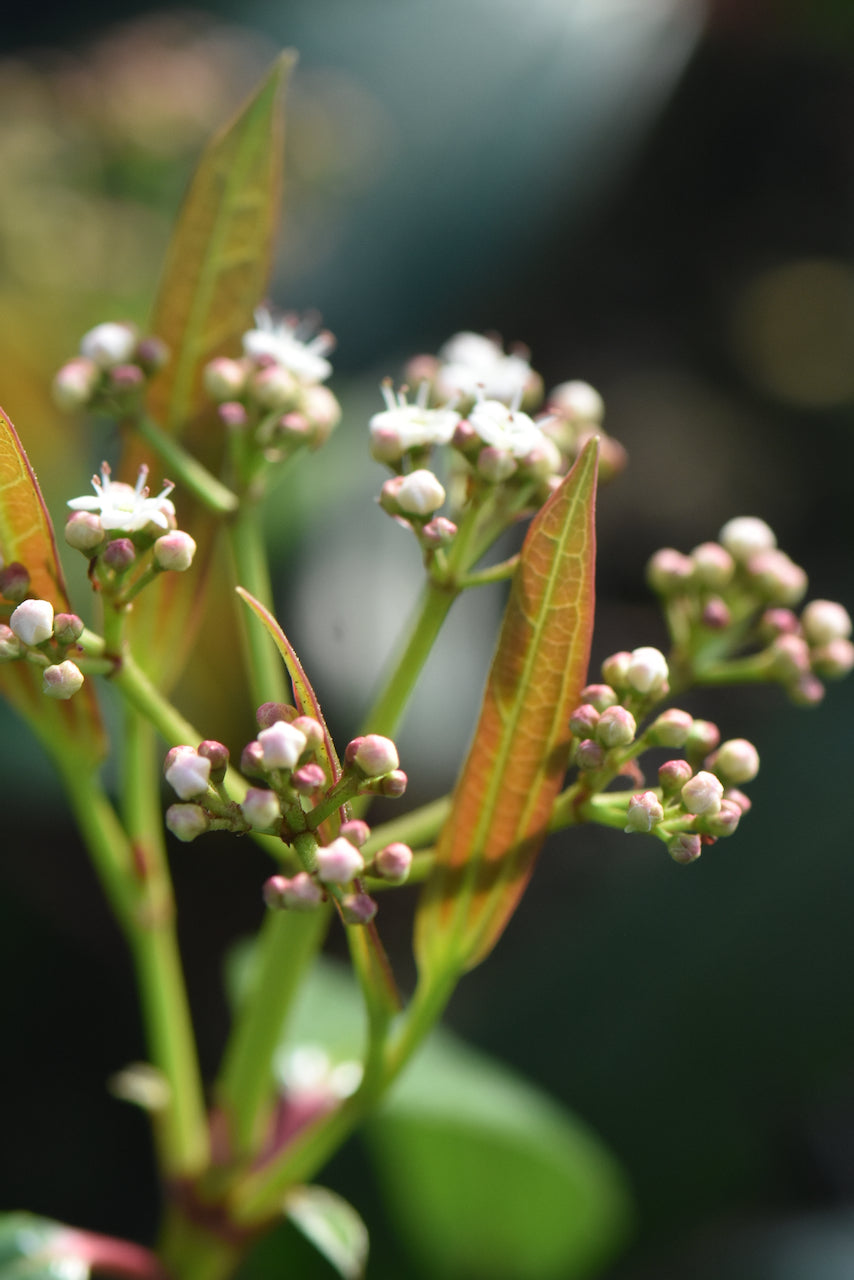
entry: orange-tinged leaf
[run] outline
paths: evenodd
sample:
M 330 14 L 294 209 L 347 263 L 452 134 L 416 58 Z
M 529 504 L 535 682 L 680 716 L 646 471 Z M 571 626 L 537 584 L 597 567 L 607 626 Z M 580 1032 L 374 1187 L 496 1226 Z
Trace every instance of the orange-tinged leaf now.
M 56 612 L 71 612 L 64 580 L 58 558 L 52 525 L 34 472 L 11 421 L 0 408 L 0 554 L 3 563 L 21 562 L 30 574 L 30 592 L 33 597 L 50 601 Z M 40 669 L 25 662 L 15 661 L 0 664 L 0 691 L 29 723 L 40 740 L 53 752 L 67 750 L 72 742 L 75 757 L 91 765 L 104 755 L 106 742 L 97 702 L 89 682 L 70 700 L 60 702 L 44 697 Z M 14 605 L 0 602 L 0 619 L 7 624 Z
M 568 721 L 586 679 L 593 623 L 595 550 L 594 518 L 598 441 L 590 441 L 567 478 L 534 519 L 525 540 L 484 695 L 478 726 L 455 792 L 452 808 L 437 845 L 434 868 L 424 888 L 416 919 L 416 952 L 422 977 L 447 975 L 474 967 L 490 952 L 516 907 L 532 871 L 567 764 L 570 736 Z
M 267 292 L 279 216 L 283 170 L 284 91 L 295 56 L 287 51 L 278 59 L 269 75 L 228 126 L 212 139 L 202 156 L 184 201 L 167 253 L 150 327 L 170 347 L 170 362 L 152 382 L 148 407 L 152 417 L 216 475 L 224 453 L 224 430 L 202 386 L 203 367 L 217 355 L 239 356 L 241 335 L 254 325 L 254 312 Z M 179 525 L 196 539 L 198 550 L 192 574 L 166 574 L 146 593 L 145 606 L 132 619 L 133 645 L 147 671 L 162 683 L 173 683 L 189 654 L 203 608 L 205 579 L 209 577 L 216 520 L 183 488 L 175 493 Z M 118 474 L 132 483 L 140 464 L 147 463 L 157 484 L 167 469 L 140 440 L 131 440 Z

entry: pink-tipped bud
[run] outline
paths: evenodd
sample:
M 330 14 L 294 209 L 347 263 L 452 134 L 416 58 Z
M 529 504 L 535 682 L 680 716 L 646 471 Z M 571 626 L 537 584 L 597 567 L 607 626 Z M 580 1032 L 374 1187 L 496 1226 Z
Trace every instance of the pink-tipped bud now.
M 154 542 L 153 553 L 155 561 L 161 570 L 182 572 L 187 570 L 191 565 L 197 548 L 194 540 L 188 533 L 178 530 L 174 530 L 159 538 Z
M 108 373 L 108 384 L 111 390 L 121 393 L 135 390 L 142 386 L 145 380 L 144 371 L 136 364 L 127 363 L 115 366 Z
M 617 693 L 611 686 L 604 684 L 591 684 L 582 689 L 580 696 L 583 702 L 588 703 L 601 713 L 608 708 L 617 704 L 619 700 Z
M 605 757 L 605 750 L 600 744 L 592 739 L 584 739 L 578 743 L 575 753 L 575 763 L 580 770 L 596 770 L 602 767 Z
M 210 819 L 208 815 L 198 804 L 174 804 L 167 809 L 165 819 L 167 828 L 182 842 L 191 842 L 209 829 Z
M 345 752 L 346 763 L 354 766 L 364 775 L 369 778 L 380 777 L 399 768 L 399 758 L 396 746 L 389 738 L 373 733 L 353 740 L 347 746 Z
M 249 391 L 254 400 L 263 408 L 271 411 L 282 412 L 298 406 L 300 401 L 300 389 L 298 381 L 288 370 L 277 364 L 272 364 L 258 371 L 250 380 Z
M 69 546 L 90 556 L 96 552 L 103 545 L 105 538 L 104 531 L 98 516 L 92 512 L 78 511 L 72 514 L 67 521 L 64 528 L 64 537 Z
M 339 834 L 351 844 L 359 850 L 366 843 L 370 836 L 370 828 L 368 824 L 362 820 L 354 819 L 346 822 L 341 825 Z
M 715 775 L 707 771 L 700 771 L 681 788 L 681 800 L 687 812 L 701 816 L 706 816 L 719 812 L 724 789 L 723 785 Z
M 58 408 L 67 412 L 72 412 L 85 406 L 89 403 L 97 387 L 101 377 L 101 370 L 92 360 L 81 357 L 77 357 L 63 365 L 54 377 L 52 388 L 53 399 Z
M 54 619 L 54 638 L 61 644 L 74 644 L 80 637 L 85 629 L 83 621 L 79 616 L 71 613 L 57 613 Z
M 596 731 L 596 740 L 607 749 L 629 745 L 635 738 L 637 727 L 634 716 L 625 708 L 621 706 L 613 706 L 602 712 Z
M 0 595 L 10 602 L 19 603 L 26 599 L 30 588 L 30 574 L 22 563 L 14 561 L 3 567 L 0 571 Z
M 765 611 L 759 621 L 758 627 L 760 638 L 767 643 L 772 641 L 779 636 L 787 634 L 798 634 L 800 630 L 800 623 L 797 616 L 792 610 L 781 607 L 775 607 Z
M 684 745 L 688 760 L 695 765 L 703 761 L 706 756 L 717 747 L 720 741 L 720 729 L 712 722 L 700 719 L 695 719 Z
M 345 896 L 342 900 L 340 906 L 342 917 L 347 924 L 356 925 L 364 925 L 370 923 L 377 914 L 377 902 L 366 893 L 354 893 Z
M 264 884 L 263 894 L 266 905 L 273 909 L 287 909 L 301 911 L 315 910 L 324 900 L 324 892 L 314 879 L 305 872 L 301 872 L 290 878 L 279 875 L 270 877 Z
M 378 852 L 373 861 L 373 872 L 377 877 L 394 884 L 401 884 L 405 882 L 411 869 L 413 858 L 412 848 L 401 842 L 393 842 L 388 845 Z
M 680 832 L 668 844 L 668 851 L 671 857 L 675 862 L 685 865 L 694 862 L 701 856 L 702 848 L 702 842 L 700 836 L 694 833 Z
M 0 624 L 0 661 L 6 661 L 13 660 L 19 657 L 22 651 L 21 644 L 10 627 L 5 624 Z
M 181 800 L 191 800 L 203 794 L 207 790 L 210 779 L 211 767 L 210 760 L 200 755 L 190 746 L 175 746 L 167 754 L 164 764 L 164 773 L 166 780 Z
M 683 747 L 687 741 L 694 722 L 693 718 L 689 713 L 672 707 L 659 715 L 647 731 L 646 736 L 651 746 L 662 746 L 670 748 L 676 748 Z
M 749 812 L 752 807 L 752 802 L 747 795 L 738 789 L 727 787 L 724 793 L 724 799 L 737 805 L 743 814 Z
M 102 557 L 103 563 L 114 572 L 120 573 L 125 572 L 134 564 L 136 557 L 136 550 L 132 541 L 127 538 L 120 538 L 109 541 L 103 550 Z
M 671 595 L 681 590 L 692 580 L 695 568 L 693 559 L 672 548 L 662 548 L 654 554 L 648 563 L 646 572 L 648 583 L 655 592 L 662 595 Z
M 420 469 L 412 472 L 402 478 L 396 494 L 398 506 L 406 515 L 430 516 L 445 502 L 446 496 L 445 490 L 435 475 L 430 470 Z
M 721 802 L 720 811 L 706 818 L 703 823 L 704 830 L 710 835 L 717 837 L 726 837 L 732 834 L 736 830 L 742 815 L 742 810 L 738 804 L 724 798 Z
M 823 699 L 825 695 L 825 688 L 821 680 L 811 673 L 804 673 L 786 685 L 786 691 L 790 699 L 795 705 L 807 707 L 818 705 Z
M 388 479 L 383 483 L 378 501 L 381 508 L 389 514 L 397 516 L 400 512 L 400 508 L 397 495 L 403 482 L 404 477 L 399 474 Z
M 315 448 L 324 443 L 341 420 L 342 410 L 338 399 L 328 387 L 318 384 L 314 384 L 303 388 L 303 409 L 313 433 L 313 447 Z
M 264 775 L 265 769 L 262 746 L 256 739 L 245 746 L 241 754 L 240 771 L 247 777 L 260 777 Z
M 22 644 L 29 646 L 38 646 L 50 638 L 53 632 L 54 610 L 50 602 L 42 600 L 25 600 L 12 612 L 9 622 L 11 629 Z
M 381 777 L 370 780 L 360 789 L 364 792 L 392 799 L 400 798 L 406 791 L 408 783 L 408 778 L 405 772 L 398 769 L 390 772 Z
M 610 655 L 603 660 L 601 668 L 602 675 L 607 684 L 617 689 L 625 689 L 628 677 L 628 672 L 632 659 L 632 654 L 627 651 L 619 651 Z
M 811 654 L 811 662 L 813 670 L 817 675 L 825 679 L 834 680 L 843 678 L 849 674 L 854 667 L 854 646 L 849 640 L 842 638 L 837 638 L 813 650 Z
M 600 713 L 591 703 L 584 703 L 577 707 L 570 716 L 569 725 L 571 733 L 579 740 L 589 739 L 594 734 L 600 718 Z
M 393 464 L 398 462 L 402 457 L 404 450 L 402 439 L 398 431 L 391 427 L 377 427 L 371 429 L 371 443 L 370 447 L 371 455 L 375 461 L 386 464 Z
M 663 808 L 659 799 L 652 790 L 631 796 L 627 807 L 625 833 L 647 833 L 652 831 L 653 827 L 663 819 Z
M 732 619 L 731 611 L 724 600 L 719 597 L 712 597 L 703 604 L 701 616 L 701 624 L 710 630 L 723 631 L 731 625 Z
M 517 461 L 509 451 L 491 446 L 485 446 L 478 454 L 476 464 L 478 473 L 490 483 L 498 484 L 507 480 L 517 471 L 518 465 Z
M 347 840 L 339 836 L 328 845 L 317 850 L 317 875 L 320 882 L 343 885 L 349 883 L 366 869 L 364 859 L 357 849 Z
M 775 548 L 777 544 L 776 536 L 766 522 L 758 518 L 746 516 L 733 518 L 724 525 L 719 534 L 719 541 L 723 546 L 736 560 L 744 562 L 756 553 Z
M 259 706 L 256 712 L 256 722 L 260 729 L 267 729 L 279 721 L 293 722 L 297 717 L 297 712 L 294 707 L 286 703 L 267 702 Z
M 61 663 L 47 667 L 43 671 L 43 692 L 46 696 L 58 700 L 68 700 L 81 688 L 84 682 L 84 676 L 75 663 L 69 660 L 65 660 Z
M 805 635 L 810 644 L 821 646 L 826 645 L 837 639 L 848 639 L 852 631 L 852 620 L 845 608 L 837 602 L 827 600 L 817 599 L 807 604 L 801 615 L 801 624 Z
M 306 796 L 315 796 L 325 785 L 327 780 L 325 771 L 318 763 L 310 762 L 302 765 L 291 774 L 291 785 L 298 794 Z
M 551 391 L 548 398 L 549 409 L 574 422 L 590 423 L 600 425 L 604 417 L 605 406 L 600 393 L 588 383 L 576 379 L 559 384 Z
M 257 738 L 262 748 L 264 766 L 268 769 L 292 770 L 298 765 L 300 758 L 306 749 L 307 743 L 305 735 L 291 723 L 284 721 L 278 721 L 267 728 L 259 731 Z
M 227 429 L 235 431 L 245 428 L 249 420 L 248 414 L 244 405 L 238 401 L 228 401 L 219 405 L 217 411 L 218 418 Z
M 658 771 L 658 778 L 662 793 L 666 797 L 675 796 L 693 775 L 693 771 L 690 764 L 685 759 L 672 759 L 661 765 Z
M 205 367 L 203 373 L 203 386 L 208 395 L 216 402 L 221 404 L 238 400 L 245 389 L 247 377 L 246 367 L 236 360 L 220 357 L 209 362 Z
M 421 541 L 430 548 L 437 548 L 447 546 L 452 542 L 458 531 L 457 524 L 443 516 L 433 518 L 421 528 Z
M 208 760 L 210 765 L 210 782 L 218 784 L 224 780 L 229 762 L 230 754 L 227 747 L 223 744 L 215 740 L 205 740 L 199 744 L 197 752 L 200 757 Z
M 714 754 L 711 765 L 717 775 L 727 784 L 741 785 L 754 779 L 759 772 L 759 757 L 755 746 L 746 739 L 733 739 L 725 741 Z
M 782 551 L 770 549 L 751 556 L 746 565 L 747 571 L 758 591 L 773 604 L 792 605 L 798 603 L 806 592 L 808 585 L 808 579 L 804 570 L 796 564 Z
M 269 790 L 258 788 L 249 788 L 240 807 L 243 814 L 252 829 L 263 831 L 276 827 L 281 819 L 281 812 L 278 798 L 275 793 Z
M 771 648 L 773 655 L 773 671 L 777 678 L 787 683 L 810 671 L 811 659 L 809 647 L 805 639 L 799 635 L 786 634 L 778 636 L 772 643 Z
M 732 554 L 717 542 L 707 542 L 701 544 L 692 551 L 691 556 L 695 569 L 695 581 L 715 591 L 721 591 L 731 580 L 736 569 Z
M 632 651 L 626 671 L 626 684 L 633 690 L 642 694 L 653 694 L 660 691 L 666 686 L 669 676 L 669 668 L 664 654 L 656 648 L 649 646 L 643 646 Z
M 323 746 L 325 740 L 323 727 L 318 720 L 310 716 L 298 716 L 291 721 L 292 727 L 299 730 L 305 737 L 308 749 L 315 752 Z
M 109 322 L 96 325 L 84 335 L 80 343 L 80 354 L 102 369 L 110 369 L 115 366 L 124 364 L 132 358 L 136 347 L 137 335 L 135 328 L 129 324 Z

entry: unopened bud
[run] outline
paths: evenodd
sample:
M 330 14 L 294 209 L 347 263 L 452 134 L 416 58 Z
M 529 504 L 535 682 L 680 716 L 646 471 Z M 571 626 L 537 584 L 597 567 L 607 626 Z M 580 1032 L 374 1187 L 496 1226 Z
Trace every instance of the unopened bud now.
M 551 391 L 548 397 L 549 409 L 574 422 L 600 424 L 603 420 L 605 408 L 603 400 L 599 392 L 585 381 L 573 380 L 559 384 Z
M 281 812 L 278 798 L 273 791 L 259 788 L 249 788 L 240 806 L 242 812 L 247 821 L 254 830 L 267 830 L 278 824 L 281 818 Z
M 601 670 L 603 678 L 608 684 L 616 689 L 625 689 L 627 682 L 628 672 L 632 659 L 632 654 L 627 651 L 619 651 L 605 658 L 602 663 Z
M 168 751 L 164 764 L 164 773 L 166 780 L 181 800 L 190 800 L 204 793 L 207 789 L 210 780 L 211 766 L 210 760 L 200 755 L 190 746 L 177 746 Z
M 82 357 L 77 357 L 63 365 L 55 375 L 52 385 L 53 399 L 58 408 L 67 412 L 72 412 L 87 405 L 91 399 L 100 380 L 101 370 L 92 360 Z
M 800 625 L 797 615 L 791 610 L 780 606 L 766 610 L 759 620 L 758 629 L 760 638 L 767 643 L 784 634 L 798 634 L 800 630 Z
M 805 636 L 811 645 L 826 645 L 837 639 L 848 639 L 852 631 L 852 621 L 848 613 L 842 605 L 833 601 L 817 599 L 807 604 L 801 615 L 801 623 Z
M 22 563 L 14 561 L 3 567 L 0 571 L 0 595 L 10 602 L 19 603 L 26 598 L 30 589 L 30 574 Z
M 706 720 L 695 719 L 684 745 L 688 760 L 695 765 L 703 761 L 706 756 L 717 747 L 720 741 L 720 731 L 714 723 Z
M 498 484 L 507 480 L 516 472 L 518 465 L 517 461 L 509 451 L 491 446 L 485 446 L 478 454 L 476 464 L 478 473 L 487 481 L 494 484 Z
M 701 616 L 701 624 L 710 630 L 723 631 L 731 625 L 732 619 L 731 611 L 726 603 L 722 598 L 716 596 L 707 600 L 703 606 Z
M 268 907 L 275 909 L 287 909 L 301 911 L 315 910 L 324 900 L 324 892 L 314 879 L 304 871 L 291 878 L 279 875 L 270 877 L 265 883 L 263 889 L 264 900 Z
M 84 676 L 80 670 L 73 661 L 66 660 L 61 663 L 47 667 L 43 671 L 43 691 L 46 696 L 59 700 L 67 700 L 77 693 L 84 683 Z
M 854 645 L 847 639 L 837 638 L 811 651 L 811 662 L 813 670 L 819 677 L 832 680 L 844 678 L 854 667 Z
M 404 452 L 403 443 L 400 435 L 393 427 L 372 427 L 370 451 L 375 461 L 386 464 L 394 464 L 400 460 Z
M 362 787 L 363 791 L 393 799 L 399 798 L 405 793 L 408 783 L 408 778 L 405 772 L 398 769 L 390 772 L 381 777 L 370 780 Z
M 396 746 L 389 738 L 374 734 L 369 734 L 351 741 L 344 752 L 347 764 L 353 765 L 368 778 L 379 777 L 397 769 L 399 765 L 399 758 Z
M 582 689 L 580 696 L 583 702 L 588 703 L 601 713 L 608 708 L 617 704 L 619 700 L 617 693 L 611 686 L 604 684 L 591 684 Z
M 602 767 L 605 757 L 605 750 L 600 744 L 592 739 L 584 739 L 578 743 L 575 753 L 575 762 L 580 770 L 596 770 Z
M 662 793 L 666 798 L 675 795 L 693 775 L 693 770 L 687 760 L 681 759 L 672 759 L 661 765 L 658 771 L 658 778 Z
M 109 541 L 102 552 L 102 559 L 104 564 L 113 571 L 120 573 L 127 571 L 133 564 L 136 558 L 136 550 L 132 541 L 127 538 L 120 538 Z
M 230 758 L 228 748 L 223 744 L 215 740 L 205 740 L 199 744 L 197 753 L 201 757 L 208 760 L 210 765 L 210 782 L 217 784 L 221 783 L 224 779 Z
M 306 736 L 291 723 L 281 720 L 260 731 L 256 737 L 262 748 L 264 765 L 268 769 L 292 770 L 296 767 L 307 745 Z
M 341 406 L 337 398 L 329 388 L 320 384 L 313 384 L 303 388 L 303 409 L 313 432 L 312 448 L 316 448 L 324 443 L 341 420 L 342 413 Z
M 165 819 L 167 828 L 182 842 L 191 842 L 210 828 L 210 817 L 198 804 L 174 804 L 167 809 Z
M 246 426 L 249 420 L 248 414 L 244 405 L 238 401 L 228 401 L 219 405 L 217 411 L 218 418 L 227 429 L 237 431 Z
M 596 731 L 596 740 L 607 749 L 629 745 L 635 738 L 637 726 L 634 716 L 625 708 L 621 706 L 615 706 L 605 710 L 601 715 Z
M 717 813 L 720 809 L 724 786 L 715 775 L 707 771 L 700 771 L 681 788 L 682 803 L 687 811 L 693 814 L 704 816 Z
M 724 800 L 734 803 L 741 810 L 742 814 L 749 812 L 752 807 L 752 802 L 748 796 L 737 788 L 727 787 L 724 792 Z
M 394 884 L 402 884 L 408 877 L 411 868 L 413 857 L 412 849 L 403 842 L 392 842 L 377 853 L 373 861 L 373 871 L 376 876 Z
M 340 903 L 342 917 L 347 924 L 356 925 L 362 925 L 370 923 L 377 914 L 377 905 L 375 900 L 365 893 L 354 893 L 345 896 Z
M 298 716 L 295 708 L 286 703 L 267 702 L 259 706 L 256 712 L 256 722 L 261 729 L 265 729 L 280 721 L 292 722 Z
M 54 638 L 61 644 L 73 644 L 79 639 L 85 629 L 83 621 L 79 616 L 71 613 L 57 613 L 54 619 Z
M 594 734 L 599 721 L 600 715 L 599 711 L 590 703 L 586 703 L 579 706 L 572 712 L 569 722 L 570 732 L 579 740 L 588 739 Z
M 136 364 L 119 364 L 110 370 L 107 376 L 110 389 L 119 393 L 132 391 L 142 386 L 145 376 L 142 369 Z
M 675 708 L 671 708 L 661 713 L 647 731 L 645 735 L 651 746 L 677 747 L 683 747 L 687 741 L 694 722 L 693 718 L 689 713 Z
M 715 772 L 727 783 L 738 785 L 746 783 L 755 778 L 759 770 L 759 757 L 755 746 L 746 739 L 732 739 L 723 743 L 714 755 L 712 763 Z
M 178 530 L 174 530 L 157 539 L 154 544 L 153 553 L 155 561 L 161 570 L 182 572 L 187 570 L 192 563 L 196 550 L 196 544 L 193 538 L 185 532 Z
M 445 502 L 446 496 L 445 490 L 435 475 L 430 470 L 420 469 L 403 476 L 396 494 L 397 502 L 401 510 L 407 514 L 421 516 L 431 515 Z
M 631 796 L 626 813 L 626 825 L 624 829 L 627 833 L 649 833 L 656 824 L 662 820 L 664 815 L 661 803 L 652 790 Z
M 345 822 L 341 825 L 339 834 L 356 848 L 360 848 L 366 843 L 370 836 L 370 828 L 368 824 L 362 820 L 358 819 L 353 819 Z
M 206 392 L 212 399 L 220 404 L 238 400 L 245 388 L 247 375 L 245 366 L 232 359 L 221 357 L 208 362 L 203 371 L 203 385 Z
M 326 785 L 326 772 L 318 763 L 310 762 L 302 765 L 292 773 L 290 781 L 292 786 L 300 795 L 313 796 Z
M 346 839 L 339 836 L 327 846 L 319 848 L 316 853 L 318 878 L 322 883 L 348 884 L 365 870 L 364 859 L 357 849 Z
M 42 600 L 24 600 L 11 614 L 9 625 L 16 636 L 24 645 L 37 646 L 45 642 L 53 634 L 54 610 L 50 602 Z
M 64 528 L 64 537 L 69 546 L 86 554 L 91 554 L 97 551 L 104 542 L 105 536 L 99 517 L 92 512 L 78 511 L 72 514 L 67 521 Z
M 250 380 L 249 389 L 252 396 L 261 407 L 272 411 L 283 412 L 298 405 L 300 398 L 300 390 L 298 381 L 289 371 L 276 363 L 259 370 Z
M 136 346 L 135 357 L 137 362 L 147 374 L 156 373 L 168 363 L 170 356 L 170 351 L 168 346 L 162 339 L 155 335 L 148 335 L 139 341 Z
M 0 624 L 0 661 L 6 661 L 13 660 L 19 657 L 22 651 L 20 642 L 10 627 L 5 624 Z
M 786 691 L 791 701 L 797 705 L 806 707 L 818 705 L 823 699 L 825 695 L 825 688 L 821 680 L 811 673 L 804 673 L 786 685 Z
M 732 834 L 736 830 L 742 815 L 742 810 L 738 804 L 724 798 L 721 802 L 720 810 L 715 814 L 708 816 L 703 823 L 704 830 L 710 835 L 717 837 L 726 837 Z
M 642 694 L 659 692 L 667 683 L 669 675 L 669 668 L 664 654 L 656 648 L 649 646 L 643 646 L 632 651 L 626 671 L 626 682 L 630 688 Z
M 662 548 L 653 555 L 648 563 L 646 573 L 648 582 L 653 590 L 662 595 L 669 595 L 683 589 L 693 578 L 695 566 L 691 558 L 672 548 Z
M 719 534 L 719 541 L 723 546 L 736 560 L 745 561 L 758 552 L 775 548 L 777 544 L 776 536 L 766 522 L 758 518 L 746 516 L 733 518 L 724 525 Z
M 436 516 L 422 527 L 420 536 L 423 543 L 429 547 L 434 548 L 448 546 L 457 534 L 458 528 L 454 522 L 444 516 Z
M 809 673 L 811 663 L 811 657 L 808 644 L 802 636 L 790 634 L 779 635 L 772 643 L 771 648 L 773 655 L 773 671 L 777 678 L 785 682 L 797 679 L 800 675 Z
M 804 570 L 796 564 L 782 551 L 770 549 L 755 554 L 747 561 L 746 568 L 756 587 L 770 602 L 785 605 L 796 604 L 804 595 L 808 586 L 808 579 Z
M 264 775 L 265 769 L 262 746 L 256 739 L 245 746 L 241 754 L 240 771 L 247 777 L 260 777 Z
M 719 591 L 731 581 L 735 568 L 733 556 L 726 548 L 715 542 L 707 542 L 695 547 L 690 555 L 695 567 L 695 580 L 712 590 Z
M 695 861 L 701 856 L 702 846 L 700 836 L 694 833 L 680 832 L 668 844 L 668 851 L 671 857 L 675 862 L 685 865 Z
M 101 369 L 107 369 L 126 363 L 134 355 L 137 339 L 136 331 L 130 324 L 107 322 L 95 326 L 84 335 L 80 343 L 80 352 L 82 356 L 92 361 Z

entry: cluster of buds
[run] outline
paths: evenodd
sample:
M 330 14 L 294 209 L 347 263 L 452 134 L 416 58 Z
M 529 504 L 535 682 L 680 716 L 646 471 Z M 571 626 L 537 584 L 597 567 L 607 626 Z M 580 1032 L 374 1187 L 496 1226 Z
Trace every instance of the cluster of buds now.
M 112 412 L 125 412 L 140 401 L 148 382 L 167 362 L 169 353 L 165 344 L 154 335 L 141 336 L 135 326 L 126 322 L 104 322 L 88 331 L 81 340 L 78 355 L 64 364 L 55 375 L 53 386 L 54 401 L 62 410 L 71 411 L 87 408 Z
M 290 456 L 298 447 L 320 448 L 341 419 L 341 408 L 334 394 L 323 384 L 333 370 L 326 357 L 334 346 L 334 338 L 326 331 L 314 332 L 314 324 L 289 315 L 276 320 L 266 308 L 256 311 L 256 327 L 243 335 L 243 355 L 240 359 L 216 358 L 204 368 L 204 388 L 217 405 L 220 419 L 231 430 L 240 432 L 244 441 L 251 443 L 256 453 L 270 463 Z
M 583 702 L 573 712 L 569 723 L 573 738 L 572 761 L 578 770 L 582 805 L 588 805 L 587 817 L 623 827 L 628 832 L 653 834 L 664 842 L 675 861 L 685 863 L 698 859 L 703 846 L 732 833 L 751 804 L 740 788 L 756 776 L 760 762 L 754 745 L 743 739 L 732 739 L 721 744 L 718 726 L 674 707 L 652 717 L 650 711 L 669 691 L 669 670 L 664 654 L 650 646 L 612 655 L 601 664 L 605 683 L 588 685 L 582 692 Z M 654 789 L 606 792 L 606 788 L 617 778 L 627 778 L 637 787 L 646 782 L 638 762 L 642 753 L 651 748 L 682 749 L 685 756 L 666 760 L 658 769 L 658 786 Z M 639 722 L 646 716 L 646 726 L 639 731 Z
M 159 495 L 152 497 L 146 484 L 148 469 L 144 466 L 140 468 L 135 486 L 112 480 L 109 465 L 104 461 L 99 475 L 92 479 L 94 495 L 73 499 L 67 502 L 73 513 L 66 523 L 64 533 L 67 543 L 84 554 L 89 561 L 90 578 L 97 588 L 110 595 L 117 606 L 129 602 L 148 582 L 164 571 L 186 571 L 192 563 L 196 549 L 194 538 L 176 527 L 175 507 L 169 496 L 175 485 L 166 481 Z
M 50 601 L 30 597 L 30 578 L 25 566 L 15 561 L 0 569 L 0 595 L 12 608 L 7 623 L 0 623 L 0 662 L 25 660 L 41 668 L 44 695 L 59 700 L 67 700 L 77 693 L 84 683 L 84 676 L 78 665 L 69 655 L 79 656 L 81 650 L 78 643 L 84 631 L 82 618 L 70 613 L 56 613 Z
M 807 592 L 807 573 L 779 548 L 773 530 L 757 517 L 737 517 L 723 526 L 717 542 L 703 543 L 687 555 L 668 547 L 654 554 L 648 566 L 648 580 L 661 597 L 674 645 L 674 656 L 684 676 L 700 682 L 727 679 L 777 681 L 798 704 L 812 705 L 823 698 L 825 680 L 843 678 L 854 666 L 854 647 L 850 640 L 852 621 L 840 603 L 815 599 L 797 614 L 794 610 Z
M 360 925 L 372 920 L 377 905 L 361 886 L 366 875 L 393 885 L 404 883 L 412 863 L 412 850 L 400 842 L 391 843 L 367 859 L 361 851 L 372 835 L 366 822 L 346 818 L 346 803 L 359 793 L 401 797 L 407 782 L 394 743 L 378 734 L 356 738 L 347 745 L 340 777 L 330 777 L 329 753 L 323 724 L 285 704 L 265 703 L 257 710 L 258 734 L 243 750 L 240 769 L 246 777 L 265 785 L 249 786 L 240 803 L 229 796 L 226 785 L 229 752 L 221 742 L 202 742 L 198 747 L 176 746 L 167 754 L 164 769 L 166 779 L 182 803 L 171 805 L 166 814 L 167 827 L 182 841 L 189 842 L 208 830 L 254 831 L 278 837 L 292 849 L 301 868 L 293 876 L 273 875 L 264 885 L 264 897 L 268 907 L 311 911 L 332 896 L 346 922 Z

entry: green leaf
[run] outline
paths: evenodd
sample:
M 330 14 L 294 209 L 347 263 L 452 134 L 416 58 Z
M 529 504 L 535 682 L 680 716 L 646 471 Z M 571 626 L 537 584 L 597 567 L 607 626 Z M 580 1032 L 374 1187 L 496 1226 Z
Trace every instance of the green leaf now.
M 12 1213 L 0 1216 L 0 1280 L 56 1280 L 61 1273 L 56 1267 L 56 1248 L 65 1229 L 58 1223 L 26 1213 Z M 89 1273 L 89 1266 L 81 1262 L 79 1270 L 69 1269 L 68 1280 L 85 1280 Z
M 345 1280 L 359 1280 L 364 1274 L 368 1254 L 369 1242 L 368 1232 L 360 1216 L 350 1203 L 329 1189 L 316 1185 L 294 1187 L 287 1195 L 285 1206 L 287 1216 Z
M 598 441 L 590 441 L 566 479 L 533 520 L 525 540 L 484 695 L 478 726 L 455 792 L 451 811 L 436 848 L 434 868 L 424 887 L 416 918 L 416 950 L 421 978 L 440 981 L 483 960 L 495 944 L 522 895 L 547 830 L 550 813 L 566 769 L 570 740 L 568 720 L 586 678 L 593 624 L 595 543 L 594 519 Z
M 216 475 L 224 452 L 223 428 L 201 384 L 204 365 L 218 355 L 239 355 L 241 334 L 254 326 L 253 314 L 267 290 L 278 222 L 283 168 L 284 90 L 295 56 L 285 51 L 268 76 L 230 124 L 212 139 L 202 156 L 186 196 L 167 254 L 150 328 L 169 345 L 172 358 L 152 383 L 148 402 L 152 417 Z M 185 490 L 175 494 L 180 527 L 196 539 L 198 550 L 192 574 L 166 574 L 146 592 L 145 608 L 137 611 L 131 623 L 136 647 L 149 673 L 173 681 L 190 653 L 204 600 L 204 578 L 209 573 L 216 522 Z M 146 463 L 159 483 L 164 467 L 142 441 L 130 440 L 118 474 L 133 481 L 140 465 Z
M 573 1280 L 594 1275 L 625 1243 L 632 1221 L 632 1207 L 621 1170 L 599 1139 L 562 1106 L 495 1062 L 467 1048 L 442 1031 L 433 1035 L 365 1132 L 392 1216 L 419 1262 L 418 1274 L 452 1280 Z
M 33 597 L 50 601 L 56 612 L 72 611 L 58 558 L 53 529 L 38 483 L 20 440 L 8 416 L 0 408 L 0 555 L 3 563 L 20 562 L 30 574 L 30 592 Z M 105 754 L 106 740 L 98 706 L 90 681 L 70 700 L 58 702 L 43 695 L 41 670 L 28 663 L 17 661 L 0 664 L 0 691 L 27 721 L 50 754 L 56 757 L 72 751 L 77 762 L 95 765 Z M 14 606 L 0 601 L 0 619 L 6 624 Z

